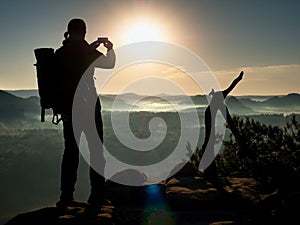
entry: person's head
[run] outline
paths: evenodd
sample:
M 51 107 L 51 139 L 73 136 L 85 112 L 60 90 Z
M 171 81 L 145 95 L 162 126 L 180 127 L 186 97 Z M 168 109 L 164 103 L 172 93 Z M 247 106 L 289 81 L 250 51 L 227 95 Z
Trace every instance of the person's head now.
M 70 20 L 67 26 L 67 30 L 64 35 L 66 39 L 70 38 L 71 39 L 83 39 L 85 38 L 86 30 L 86 26 L 85 22 L 81 19 L 77 18 Z

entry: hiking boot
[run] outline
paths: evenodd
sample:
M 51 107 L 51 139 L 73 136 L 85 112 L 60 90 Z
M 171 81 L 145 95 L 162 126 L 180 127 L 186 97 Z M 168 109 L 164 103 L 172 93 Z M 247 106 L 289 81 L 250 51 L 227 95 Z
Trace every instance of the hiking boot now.
M 73 199 L 69 200 L 65 200 L 61 199 L 56 203 L 56 207 L 60 209 L 64 209 L 68 207 L 86 207 L 87 205 L 88 204 L 84 202 L 80 202 Z
M 93 192 L 92 192 L 89 197 L 88 202 L 89 206 L 96 207 L 100 207 L 104 205 L 111 205 L 111 203 L 107 200 L 106 199 L 104 195 L 105 194 L 99 193 L 101 194 Z

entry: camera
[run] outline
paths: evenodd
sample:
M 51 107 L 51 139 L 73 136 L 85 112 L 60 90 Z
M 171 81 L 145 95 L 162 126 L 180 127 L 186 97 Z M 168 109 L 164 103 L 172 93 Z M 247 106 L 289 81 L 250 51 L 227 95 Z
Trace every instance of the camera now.
M 107 37 L 99 37 L 97 40 L 98 42 L 103 43 L 109 40 L 108 39 Z

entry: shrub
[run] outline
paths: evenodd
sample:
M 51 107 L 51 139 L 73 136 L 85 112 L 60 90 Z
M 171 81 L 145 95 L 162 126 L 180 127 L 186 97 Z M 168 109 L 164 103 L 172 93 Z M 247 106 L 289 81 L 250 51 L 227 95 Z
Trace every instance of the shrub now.
M 297 122 L 294 115 L 291 121 L 287 123 L 285 127 L 271 126 L 272 125 L 267 126 L 257 121 L 248 118 L 242 119 L 238 117 L 233 118 L 235 126 L 242 137 L 242 140 L 238 140 L 231 134 L 228 140 L 224 141 L 224 148 L 223 153 L 216 158 L 220 175 L 229 176 L 236 172 L 242 176 L 249 176 L 261 178 L 272 177 L 282 174 L 283 176 L 293 174 L 299 176 L 300 172 L 300 125 L 298 121 Z

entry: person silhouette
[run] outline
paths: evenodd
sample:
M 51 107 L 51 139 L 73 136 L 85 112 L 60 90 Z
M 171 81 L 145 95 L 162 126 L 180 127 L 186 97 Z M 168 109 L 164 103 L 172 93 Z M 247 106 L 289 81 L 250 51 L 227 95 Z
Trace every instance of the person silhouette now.
M 81 96 L 83 99 L 88 101 L 90 96 L 96 99 L 95 114 L 94 118 L 83 112 L 81 119 L 88 124 L 95 123 L 99 137 L 103 144 L 103 127 L 101 115 L 101 108 L 100 101 L 97 94 L 94 82 L 94 67 L 109 69 L 115 67 L 115 54 L 113 48 L 113 44 L 106 38 L 101 38 L 89 45 L 85 40 L 86 30 L 86 23 L 81 19 L 76 18 L 69 21 L 67 27 L 67 31 L 64 35 L 65 39 L 62 46 L 55 51 L 55 56 L 57 68 L 57 72 L 61 78 L 57 88 L 61 88 L 60 104 L 60 108 L 62 112 L 64 145 L 64 150 L 61 167 L 61 183 L 60 187 L 61 193 L 59 201 L 55 204 L 58 207 L 74 206 L 82 203 L 75 200 L 73 195 L 77 178 L 77 173 L 79 162 L 79 149 L 76 140 L 78 141 L 82 132 L 85 134 L 88 144 L 91 161 L 97 159 L 103 171 L 105 166 L 105 161 L 102 149 L 97 149 L 91 144 L 89 144 L 89 139 L 91 135 L 88 127 L 78 133 L 74 133 L 73 129 L 72 108 L 73 99 L 79 82 L 84 74 L 85 84 L 86 84 L 89 96 Z M 90 179 L 91 191 L 88 200 L 88 204 L 98 206 L 102 205 L 106 199 L 105 180 L 99 173 L 90 166 Z M 105 55 L 96 49 L 102 43 L 107 50 L 107 54 Z
M 210 103 L 205 111 L 205 138 L 202 147 L 202 151 L 203 153 L 202 158 L 205 157 L 205 160 L 201 160 L 199 167 L 200 169 L 204 169 L 204 178 L 209 181 L 217 182 L 217 172 L 214 154 L 214 145 L 216 144 L 215 123 L 216 115 L 219 110 L 227 122 L 229 128 L 234 136 L 239 140 L 241 140 L 241 137 L 236 128 L 233 124 L 233 120 L 225 103 L 225 99 L 238 83 L 242 80 L 244 72 L 242 70 L 236 80 L 235 78 L 228 88 L 222 91 L 217 91 L 217 92 L 213 89 L 208 95 L 212 97 Z M 210 165 L 203 165 L 202 161 Z

